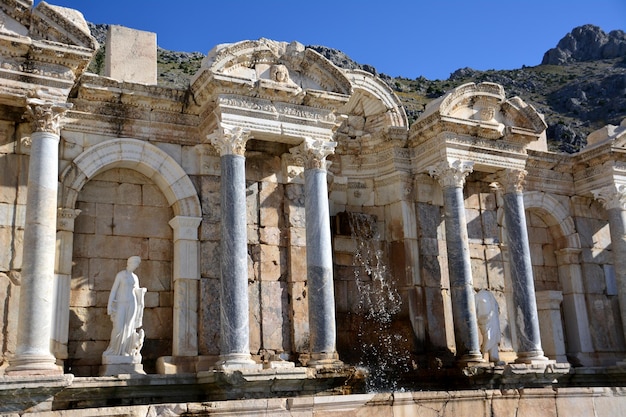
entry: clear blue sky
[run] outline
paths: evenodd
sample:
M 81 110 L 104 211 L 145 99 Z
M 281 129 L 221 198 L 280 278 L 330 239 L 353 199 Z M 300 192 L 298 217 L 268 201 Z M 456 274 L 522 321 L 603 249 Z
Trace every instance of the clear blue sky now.
M 160 47 L 171 50 L 206 53 L 217 44 L 264 37 L 279 41 L 298 41 L 306 45 L 323 45 L 341 50 L 357 62 L 372 65 L 386 75 L 414 78 L 422 75 L 430 79 L 445 79 L 458 68 L 469 67 L 480 70 L 495 69 L 512 69 L 540 64 L 544 53 L 575 27 L 588 23 L 599 26 L 606 32 L 617 29 L 626 30 L 626 0 L 518 0 L 429 1 L 407 0 L 385 1 L 297 0 L 287 1 L 265 0 L 256 1 L 212 0 L 48 0 L 50 4 L 78 9 L 89 22 L 115 24 L 157 33 L 157 42 Z

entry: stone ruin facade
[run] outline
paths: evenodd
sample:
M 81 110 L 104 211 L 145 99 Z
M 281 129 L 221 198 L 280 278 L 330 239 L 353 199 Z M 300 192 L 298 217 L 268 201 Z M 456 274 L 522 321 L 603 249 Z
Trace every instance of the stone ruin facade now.
M 579 389 L 567 387 L 613 387 L 625 378 L 626 349 L 626 126 L 608 126 L 589 135 L 587 147 L 575 155 L 547 152 L 544 120 L 533 107 L 492 83 L 464 84 L 433 101 L 411 127 L 396 95 L 383 81 L 368 72 L 339 69 L 318 53 L 299 44 L 264 39 L 220 45 L 211 50 L 186 90 L 156 86 L 155 35 L 113 26 L 107 44 L 106 77 L 85 71 L 98 46 L 80 12 L 30 0 L 1 0 L 0 7 L 0 392 L 1 412 L 29 412 L 136 404 L 140 414 L 156 397 L 174 403 L 165 390 L 174 391 L 191 406 L 207 399 L 265 398 L 298 395 L 287 404 L 300 410 L 347 410 L 369 400 L 305 400 L 310 393 L 360 392 L 346 381 L 377 381 L 369 390 L 495 388 L 481 400 L 504 409 L 521 394 L 497 394 L 500 387 L 535 387 L 534 401 L 567 410 L 549 387 L 561 380 L 561 391 L 585 408 L 593 396 L 596 415 L 626 407 L 622 394 L 610 388 Z M 132 254 L 143 259 L 138 271 L 145 293 L 143 361 L 146 376 L 99 378 L 111 328 L 106 305 L 115 276 Z M 485 289 L 497 300 L 499 355 L 484 355 L 474 296 Z M 394 397 L 403 408 L 416 399 Z M 233 388 L 232 375 L 237 373 L 245 381 Z M 99 400 L 96 391 L 118 399 Z M 135 393 L 130 401 L 120 386 Z M 98 415 L 120 415 L 113 408 Z M 182 414 L 180 404 L 167 410 Z

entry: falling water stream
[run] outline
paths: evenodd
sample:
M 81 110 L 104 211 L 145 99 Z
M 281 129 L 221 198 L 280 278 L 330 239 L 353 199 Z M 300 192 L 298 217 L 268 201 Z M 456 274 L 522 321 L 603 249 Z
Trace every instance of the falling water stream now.
M 358 342 L 355 348 L 360 350 L 361 366 L 366 367 L 370 373 L 365 386 L 368 391 L 394 391 L 399 389 L 399 376 L 408 370 L 408 353 L 402 347 L 405 343 L 404 336 L 395 333 L 392 327 L 394 318 L 399 312 L 402 301 L 390 275 L 388 265 L 386 264 L 375 217 L 361 213 L 349 213 L 348 217 L 352 236 L 356 246 L 353 262 L 358 298 L 357 314 L 361 316 L 358 332 Z

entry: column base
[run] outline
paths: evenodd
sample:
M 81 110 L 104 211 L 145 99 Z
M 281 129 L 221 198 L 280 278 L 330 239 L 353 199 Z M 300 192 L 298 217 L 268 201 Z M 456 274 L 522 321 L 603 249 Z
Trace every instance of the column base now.
M 515 359 L 515 363 L 522 364 L 527 364 L 531 365 L 540 364 L 545 364 L 551 362 L 556 363 L 556 361 L 551 360 L 545 356 L 544 357 L 543 351 L 535 351 L 531 352 L 517 352 L 517 358 Z
M 464 354 L 459 358 L 457 360 L 458 364 L 464 366 L 470 366 L 478 364 L 485 364 L 486 362 L 482 353 L 478 352 L 471 352 Z
M 339 361 L 338 354 L 335 352 L 331 353 L 311 353 L 311 359 L 307 362 L 307 367 L 318 369 L 338 369 L 343 368 L 344 364 L 340 359 Z
M 250 370 L 259 370 L 263 368 L 262 364 L 257 363 L 252 359 L 250 354 L 234 353 L 232 354 L 220 355 L 218 362 L 215 365 L 216 369 L 225 371 L 232 370 L 239 370 L 243 369 Z
M 51 355 L 17 355 L 10 360 L 10 366 L 6 369 L 5 374 L 9 376 L 47 375 L 63 375 L 63 368 L 56 364 L 56 358 Z

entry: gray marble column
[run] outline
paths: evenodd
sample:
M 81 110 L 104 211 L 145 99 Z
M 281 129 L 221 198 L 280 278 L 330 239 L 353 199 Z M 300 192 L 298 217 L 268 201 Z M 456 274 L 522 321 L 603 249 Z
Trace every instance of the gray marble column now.
M 55 364 L 56 360 L 51 351 L 51 344 L 54 283 L 57 214 L 58 160 L 59 133 L 62 116 L 72 105 L 65 103 L 55 103 L 38 99 L 29 99 L 27 103 L 29 114 L 33 120 L 33 128 L 28 180 L 27 201 L 24 230 L 22 276 L 19 305 L 17 344 L 15 354 L 6 373 L 27 375 L 62 374 L 62 369 Z
M 307 282 L 309 298 L 308 310 L 309 316 L 310 346 L 311 359 L 307 365 L 315 367 L 338 366 L 342 364 L 336 351 L 336 332 L 332 250 L 326 164 L 326 157 L 334 152 L 335 142 L 305 138 L 302 144 L 298 147 L 290 149 L 293 154 L 302 159 L 304 165 L 305 195 L 306 247 L 307 271 Z
M 505 229 L 509 252 L 513 299 L 515 315 L 513 319 L 516 325 L 518 338 L 518 349 L 516 362 L 529 364 L 548 361 L 542 349 L 532 266 L 522 191 L 526 171 L 515 169 L 506 169 L 499 172 L 497 182 L 493 184 L 496 189 L 503 194 Z
M 219 134 L 210 136 L 212 143 L 221 154 L 221 271 L 220 288 L 221 336 L 220 359 L 217 365 L 222 369 L 257 368 L 261 366 L 251 359 L 249 344 L 248 268 L 245 166 L 245 145 L 249 137 L 249 133 L 240 128 L 229 128 L 223 127 Z
M 596 199 L 600 201 L 607 210 L 610 233 L 615 275 L 618 293 L 618 298 L 623 331 L 626 338 L 626 186 L 622 185 L 618 186 L 613 185 L 592 191 Z
M 482 362 L 483 358 L 480 349 L 472 278 L 466 215 L 464 206 L 463 187 L 467 175 L 473 171 L 473 162 L 463 162 L 458 160 L 452 163 L 442 162 L 435 166 L 429 168 L 430 175 L 437 179 L 443 190 L 444 209 L 448 265 L 457 357 L 460 362 Z

